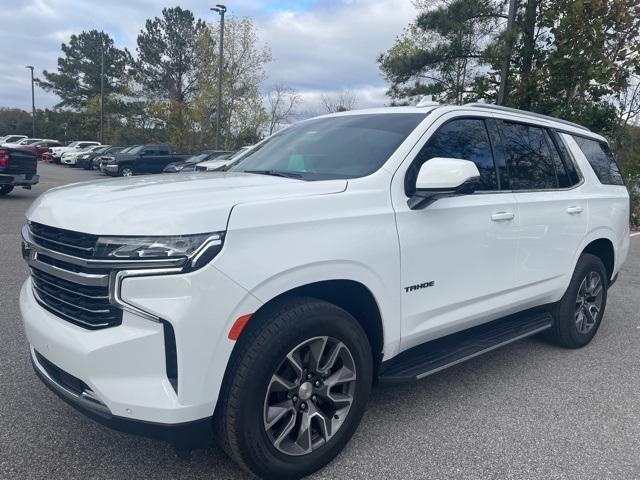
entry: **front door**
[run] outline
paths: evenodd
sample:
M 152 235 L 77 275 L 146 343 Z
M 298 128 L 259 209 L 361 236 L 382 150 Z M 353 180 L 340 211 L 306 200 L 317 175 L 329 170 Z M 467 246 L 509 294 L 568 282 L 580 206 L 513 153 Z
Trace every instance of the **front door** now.
M 429 130 L 434 132 L 421 148 L 419 144 L 406 161 L 411 162 L 410 168 L 400 167 L 394 178 L 394 184 L 405 183 L 403 191 L 393 188 L 393 199 L 401 248 L 402 308 L 402 350 L 406 349 L 436 337 L 502 316 L 515 282 L 515 261 L 517 245 L 516 229 L 519 222 L 514 194 L 500 189 L 504 169 L 504 158 L 495 158 L 492 148 L 492 137 L 485 119 L 477 116 L 460 118 L 450 114 L 438 120 Z M 406 205 L 420 165 L 433 157 L 445 157 L 472 160 L 481 172 L 481 188 L 474 194 L 441 199 L 421 210 L 412 210 Z

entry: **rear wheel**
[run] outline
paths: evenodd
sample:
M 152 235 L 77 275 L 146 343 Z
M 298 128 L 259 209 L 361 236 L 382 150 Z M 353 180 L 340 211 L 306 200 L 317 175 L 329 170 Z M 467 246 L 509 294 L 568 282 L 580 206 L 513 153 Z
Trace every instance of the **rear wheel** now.
M 335 305 L 316 299 L 301 298 L 284 301 L 251 319 L 234 352 L 221 394 L 216 416 L 217 437 L 225 451 L 245 469 L 262 478 L 298 478 L 311 473 L 325 465 L 341 451 L 356 430 L 366 406 L 372 382 L 372 357 L 367 337 L 358 322 L 349 314 Z
M 1 185 L 0 188 L 0 196 L 3 196 L 8 194 L 13 191 L 14 187 L 13 185 Z
M 133 169 L 129 167 L 120 167 L 118 171 L 118 176 L 124 177 L 128 177 L 133 176 Z
M 608 279 L 605 267 L 600 258 L 590 254 L 583 254 L 578 262 L 570 284 L 562 299 L 554 308 L 554 325 L 546 334 L 551 341 L 567 348 L 579 348 L 588 344 L 594 337 L 601 323 L 606 306 Z

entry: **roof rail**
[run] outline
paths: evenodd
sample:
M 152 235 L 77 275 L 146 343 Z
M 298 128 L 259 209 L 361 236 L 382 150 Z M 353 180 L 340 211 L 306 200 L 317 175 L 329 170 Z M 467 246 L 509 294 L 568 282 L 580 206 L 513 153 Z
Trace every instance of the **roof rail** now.
M 532 117 L 556 122 L 560 123 L 584 130 L 590 132 L 588 128 L 573 122 L 542 114 L 531 112 L 526 111 L 514 108 L 496 105 L 492 104 L 478 103 L 470 103 L 463 106 L 466 106 L 484 108 L 491 110 L 503 111 L 509 113 L 514 113 Z

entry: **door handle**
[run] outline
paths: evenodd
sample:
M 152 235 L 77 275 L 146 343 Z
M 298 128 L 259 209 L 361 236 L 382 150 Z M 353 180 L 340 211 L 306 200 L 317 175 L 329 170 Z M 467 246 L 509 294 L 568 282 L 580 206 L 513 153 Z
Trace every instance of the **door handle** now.
M 567 209 L 567 213 L 572 215 L 579 214 L 583 212 L 583 208 L 580 206 L 569 206 Z
M 515 215 L 514 213 L 510 212 L 497 212 L 493 214 L 492 213 L 491 220 L 497 222 L 501 221 L 509 221 L 514 219 Z

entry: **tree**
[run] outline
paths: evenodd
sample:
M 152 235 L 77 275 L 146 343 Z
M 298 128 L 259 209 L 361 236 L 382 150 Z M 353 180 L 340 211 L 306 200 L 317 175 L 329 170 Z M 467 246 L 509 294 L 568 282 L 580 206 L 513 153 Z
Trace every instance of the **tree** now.
M 260 93 L 260 85 L 265 78 L 264 65 L 271 60 L 271 51 L 268 47 L 259 48 L 254 23 L 248 18 L 228 17 L 225 26 L 222 109 L 221 114 L 222 142 L 225 148 L 234 148 L 258 141 L 261 137 L 268 120 Z M 208 24 L 199 44 L 198 57 L 197 93 L 193 107 L 193 117 L 197 131 L 203 145 L 212 145 L 215 131 L 215 109 L 217 94 L 217 76 L 219 25 Z
M 281 82 L 278 82 L 266 93 L 266 100 L 268 109 L 267 113 L 269 117 L 269 135 L 273 134 L 281 124 L 288 124 L 290 115 L 295 115 L 295 108 L 300 103 L 301 99 L 298 93 L 292 88 L 287 86 Z
M 489 40 L 495 40 L 501 31 L 500 21 L 506 17 L 504 13 L 504 2 L 497 0 L 446 0 L 437 3 L 430 1 L 416 1 L 414 5 L 422 11 L 416 20 L 403 33 L 388 52 L 379 56 L 378 63 L 384 76 L 391 85 L 388 94 L 396 101 L 407 102 L 428 94 L 433 95 L 446 102 L 461 104 L 468 98 L 481 96 L 479 78 L 487 80 L 483 68 L 488 54 L 494 46 Z
M 342 112 L 352 110 L 356 108 L 358 102 L 356 93 L 354 91 L 346 89 L 347 90 L 342 90 L 332 95 L 323 94 L 320 99 L 323 107 L 326 111 L 328 113 Z
M 189 120 L 189 104 L 196 94 L 198 54 L 200 39 L 205 30 L 205 24 L 201 19 L 196 19 L 191 11 L 177 7 L 162 9 L 162 16 L 147 20 L 137 39 L 138 59 L 136 63 L 136 79 L 142 86 L 144 94 L 150 99 L 164 104 L 163 112 L 171 142 L 178 149 L 187 148 L 189 144 L 188 135 L 191 126 Z
M 77 35 L 72 35 L 68 44 L 62 44 L 62 51 L 64 55 L 58 58 L 58 72 L 43 71 L 44 80 L 37 80 L 38 84 L 47 91 L 53 92 L 60 97 L 61 101 L 56 107 L 67 107 L 78 110 L 86 108 L 91 100 L 99 97 L 101 81 L 101 51 L 104 51 L 104 90 L 105 96 L 125 95 L 128 91 L 130 67 L 132 63 L 131 55 L 127 49 L 119 49 L 115 47 L 114 42 L 106 33 L 96 30 L 84 31 Z
M 6 108 L 0 107 L 0 131 L 4 135 L 8 134 L 31 135 L 32 120 L 30 114 L 23 110 L 16 108 Z
M 529 109 L 576 121 L 606 133 L 610 133 L 617 128 L 619 104 L 628 88 L 633 74 L 639 72 L 638 58 L 640 54 L 640 2 L 636 0 L 595 0 L 588 2 L 573 0 L 538 1 L 536 24 L 537 31 L 532 43 L 527 34 L 523 36 L 522 45 L 521 75 L 513 80 L 514 89 L 509 103 L 520 108 Z M 530 67 L 528 54 L 530 42 L 535 46 Z

